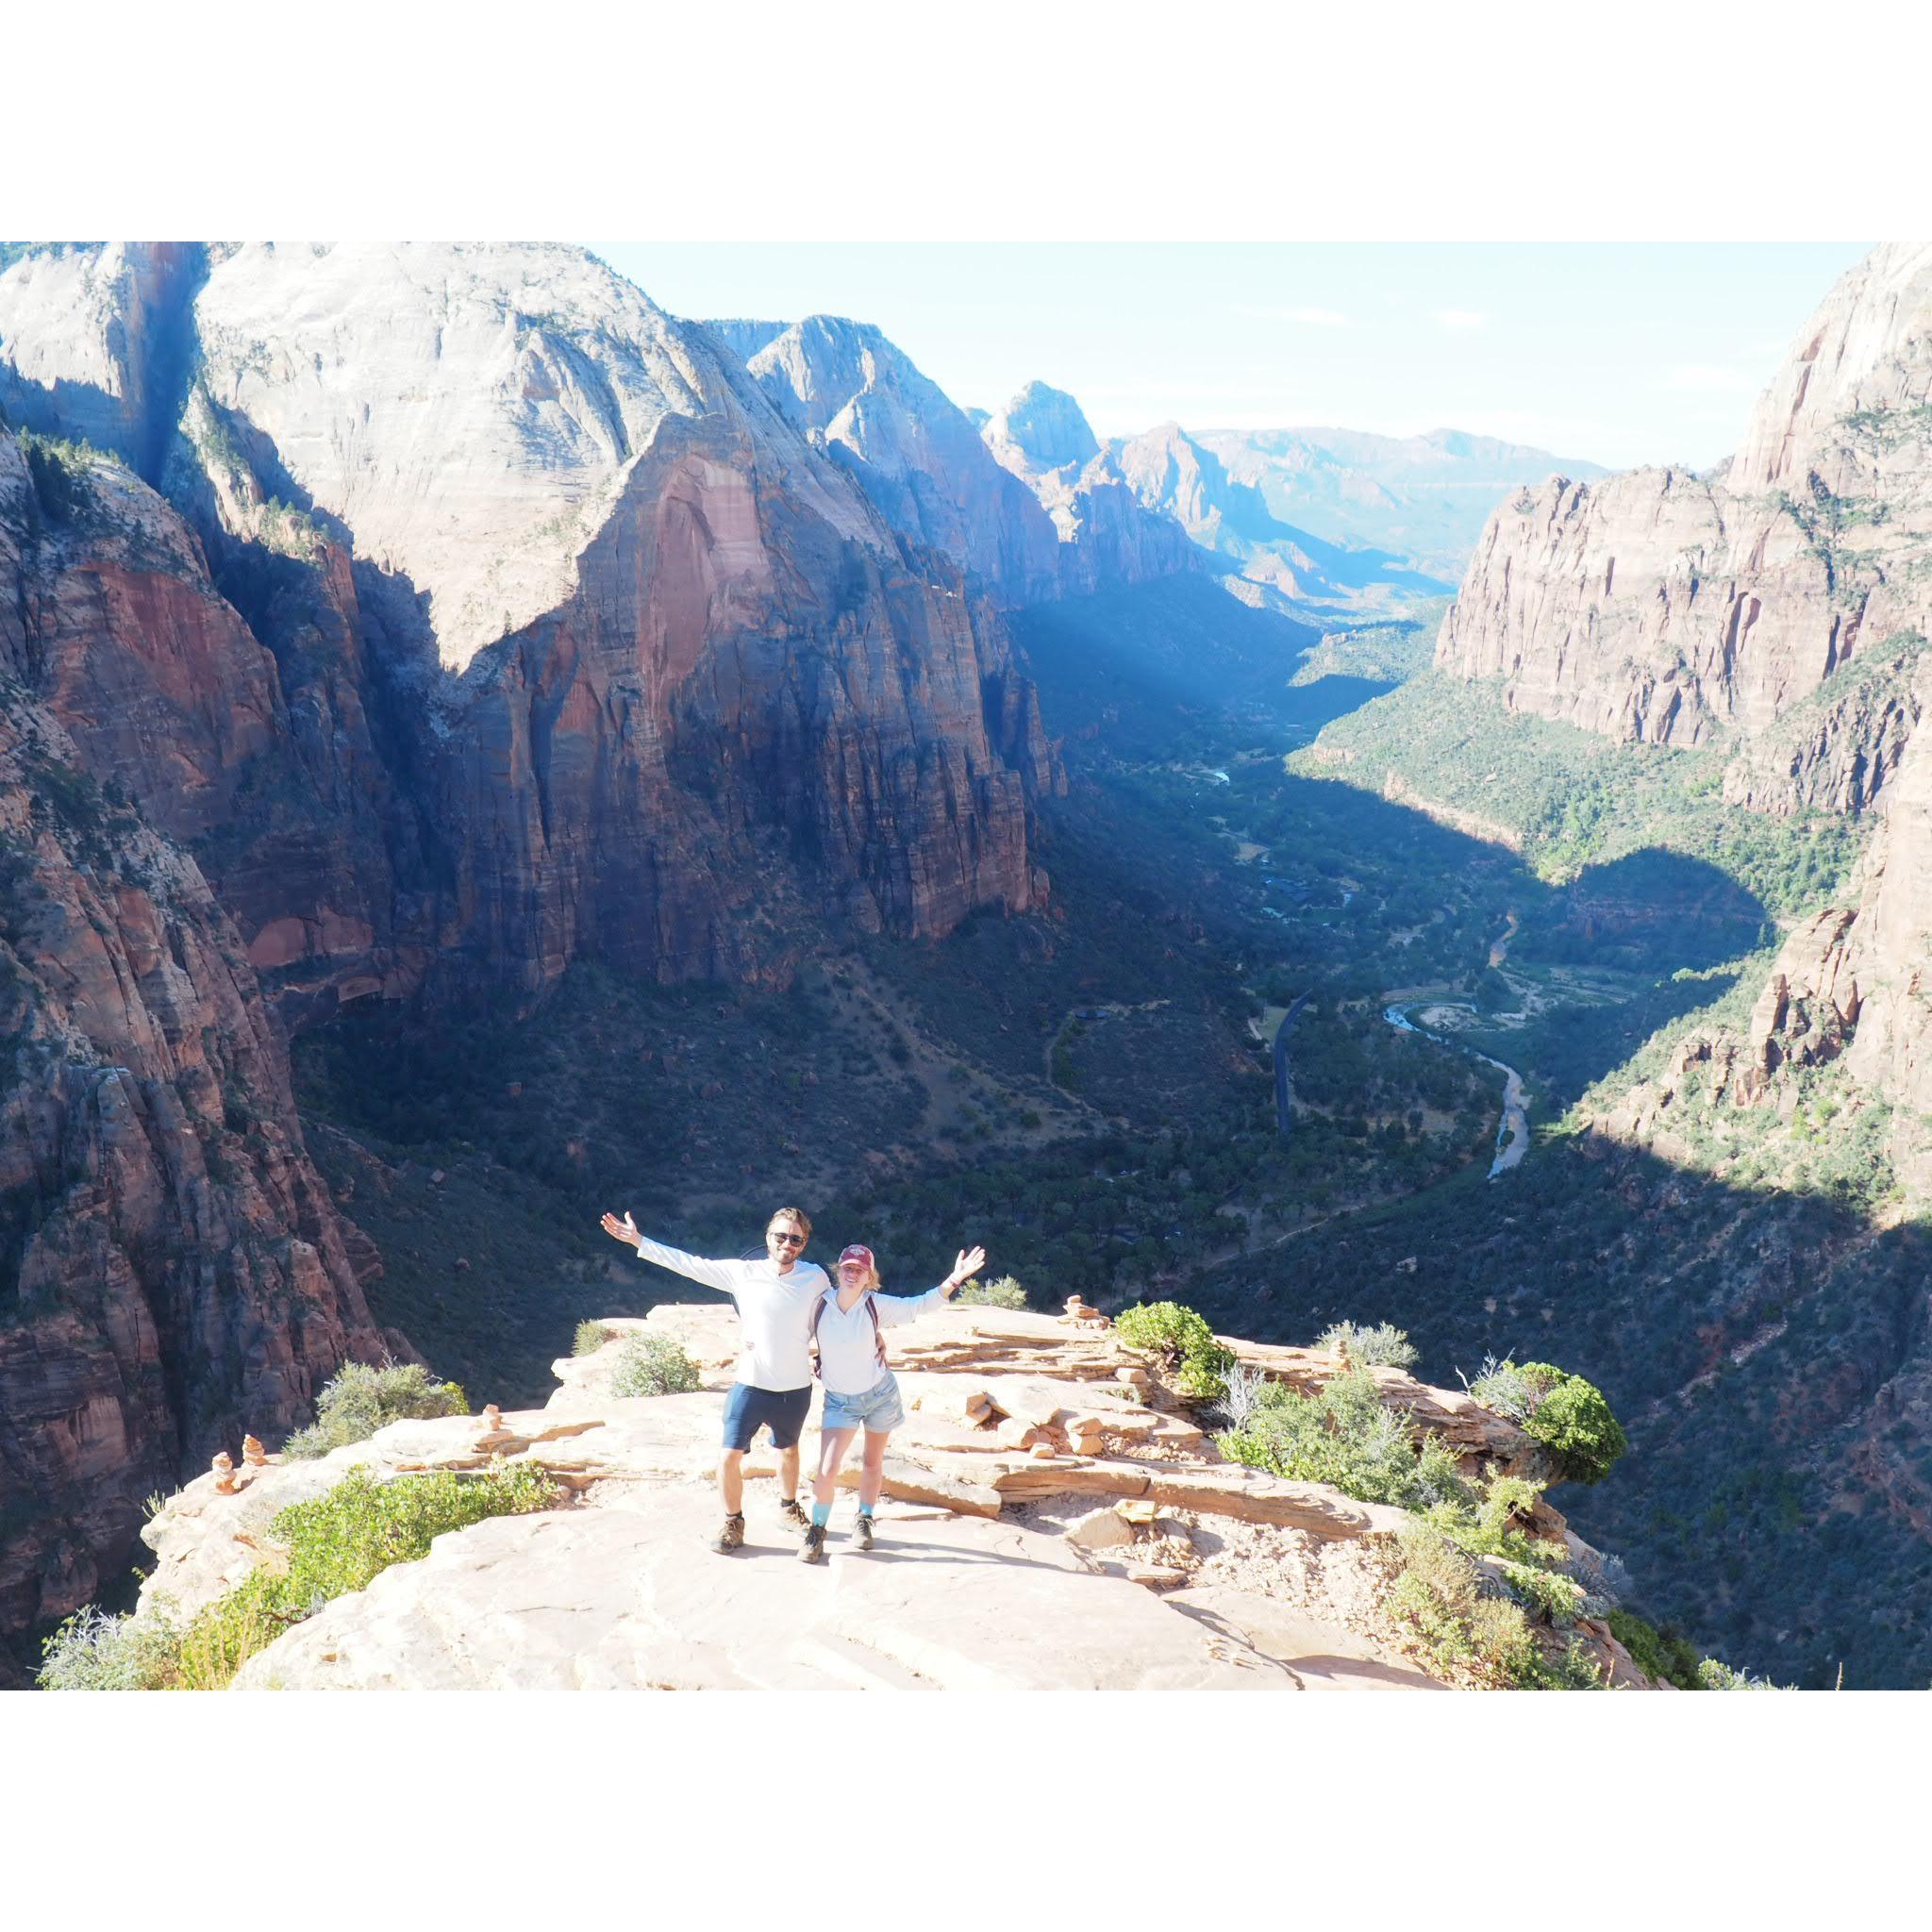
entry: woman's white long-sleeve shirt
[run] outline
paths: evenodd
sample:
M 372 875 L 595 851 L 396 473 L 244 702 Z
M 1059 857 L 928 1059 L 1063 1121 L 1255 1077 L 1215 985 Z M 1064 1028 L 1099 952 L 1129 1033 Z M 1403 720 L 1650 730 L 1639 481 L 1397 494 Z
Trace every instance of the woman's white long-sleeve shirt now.
M 881 1328 L 902 1324 L 946 1299 L 941 1286 L 915 1297 L 899 1297 L 869 1291 L 845 1310 L 839 1308 L 837 1286 L 828 1286 L 822 1296 L 817 1334 L 822 1377 L 826 1391 L 842 1395 L 861 1394 L 876 1386 L 887 1372 L 879 1363 L 874 1325 L 865 1305 L 869 1299 L 876 1309 Z
M 750 1260 L 702 1258 L 641 1236 L 638 1256 L 733 1297 L 741 1323 L 741 1349 L 736 1380 L 764 1390 L 782 1392 L 809 1387 L 813 1379 L 808 1334 L 811 1311 L 820 1295 L 832 1288 L 825 1272 L 816 1264 L 797 1260 L 782 1275 L 768 1257 Z

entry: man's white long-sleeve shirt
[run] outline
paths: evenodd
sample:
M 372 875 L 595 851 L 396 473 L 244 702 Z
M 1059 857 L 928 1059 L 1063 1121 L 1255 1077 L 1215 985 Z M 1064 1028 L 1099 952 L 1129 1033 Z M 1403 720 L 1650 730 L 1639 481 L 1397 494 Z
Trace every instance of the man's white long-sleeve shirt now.
M 839 1308 L 837 1289 L 827 1285 L 817 1331 L 822 1378 L 828 1392 L 843 1395 L 862 1394 L 876 1386 L 887 1372 L 878 1361 L 875 1332 L 862 1294 L 848 1311 Z M 869 1291 L 882 1329 L 908 1322 L 927 1309 L 943 1304 L 945 1297 L 940 1287 L 915 1297 L 888 1296 Z
M 813 1379 L 808 1340 L 811 1309 L 832 1284 L 818 1264 L 797 1261 L 782 1275 L 768 1257 L 750 1260 L 702 1258 L 641 1236 L 638 1256 L 731 1296 L 738 1308 L 743 1337 L 736 1380 L 768 1391 L 788 1391 L 808 1387 Z

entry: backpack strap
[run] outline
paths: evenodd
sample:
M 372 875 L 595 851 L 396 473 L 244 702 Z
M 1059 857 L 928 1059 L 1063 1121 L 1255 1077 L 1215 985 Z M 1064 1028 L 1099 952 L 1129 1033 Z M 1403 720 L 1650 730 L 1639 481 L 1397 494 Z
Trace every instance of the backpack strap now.
M 808 1329 L 808 1347 L 812 1355 L 814 1379 L 823 1379 L 822 1351 L 819 1342 L 819 1326 L 827 1297 L 823 1293 L 814 1304 Z M 882 1326 L 875 1304 L 875 1292 L 868 1291 L 865 1297 L 865 1305 L 873 1324 L 876 1359 L 882 1370 L 888 1366 L 887 1349 L 883 1338 Z
M 823 1292 L 815 1302 L 809 1323 L 808 1339 L 808 1347 L 812 1357 L 812 1371 L 814 1379 L 823 1379 L 822 1367 L 822 1355 L 818 1339 L 820 1323 L 825 1301 L 825 1296 Z

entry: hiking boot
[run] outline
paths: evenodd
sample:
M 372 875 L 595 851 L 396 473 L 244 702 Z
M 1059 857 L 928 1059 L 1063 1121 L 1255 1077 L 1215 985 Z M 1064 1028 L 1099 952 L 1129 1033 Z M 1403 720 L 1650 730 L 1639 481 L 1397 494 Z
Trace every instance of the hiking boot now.
M 858 1516 L 855 1541 L 857 1551 L 869 1552 L 874 1548 L 874 1524 L 872 1516 L 868 1513 L 861 1513 Z
M 784 1499 L 781 1504 L 779 1513 L 782 1519 L 793 1528 L 803 1531 L 809 1527 L 809 1518 L 795 1497 Z
M 824 1525 L 813 1524 L 808 1526 L 798 1556 L 800 1560 L 809 1563 L 823 1562 L 825 1558 L 825 1547 L 826 1534 Z
M 728 1553 L 740 1549 L 744 1544 L 744 1526 L 742 1514 L 727 1516 L 722 1528 L 712 1541 L 711 1548 L 718 1553 Z

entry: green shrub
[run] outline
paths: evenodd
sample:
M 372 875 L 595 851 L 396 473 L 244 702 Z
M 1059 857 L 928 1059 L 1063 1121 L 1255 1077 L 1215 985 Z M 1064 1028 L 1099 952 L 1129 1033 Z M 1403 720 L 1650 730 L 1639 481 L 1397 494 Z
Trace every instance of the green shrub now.
M 66 1620 L 43 1646 L 43 1660 L 36 1679 L 42 1689 L 58 1690 L 130 1690 L 164 1688 L 171 1675 L 181 1633 L 163 1613 L 138 1621 L 129 1616 L 112 1616 L 90 1606 Z
M 1552 1364 L 1498 1362 L 1490 1357 L 1477 1379 L 1466 1385 L 1474 1400 L 1516 1423 L 1551 1450 L 1560 1479 L 1591 1484 L 1601 1480 L 1628 1448 L 1627 1439 L 1598 1387 Z
M 610 1384 L 611 1394 L 620 1397 L 650 1397 L 697 1391 L 701 1382 L 698 1367 L 679 1343 L 668 1337 L 635 1332 L 627 1338 L 620 1351 Z
M 1357 1499 L 1422 1510 L 1438 1504 L 1469 1505 L 1474 1496 L 1453 1452 L 1440 1436 L 1418 1430 L 1404 1415 L 1383 1404 L 1377 1383 L 1363 1366 L 1331 1377 L 1318 1392 L 1305 1395 L 1275 1382 L 1257 1391 L 1246 1428 L 1226 1431 L 1215 1440 L 1228 1458 L 1292 1479 L 1324 1482 Z
M 1541 1399 L 1523 1426 L 1554 1452 L 1562 1479 L 1587 1484 L 1600 1482 L 1628 1448 L 1627 1439 L 1599 1388 L 1584 1379 L 1541 1364 L 1527 1364 L 1525 1374 L 1562 1377 Z
M 1353 1360 L 1370 1366 L 1386 1366 L 1407 1370 L 1418 1360 L 1418 1352 L 1406 1332 L 1387 1323 L 1362 1327 L 1344 1321 L 1326 1328 L 1314 1343 L 1318 1351 L 1338 1355 L 1344 1345 Z
M 1700 1660 L 1695 1647 L 1680 1636 L 1664 1634 L 1632 1612 L 1620 1608 L 1610 1611 L 1607 1620 L 1613 1637 L 1628 1651 L 1634 1662 L 1651 1678 L 1670 1682 L 1681 1690 L 1690 1690 L 1704 1688 L 1699 1676 Z
M 41 509 L 55 523 L 69 523 L 90 501 L 89 472 L 101 454 L 86 444 L 23 431 L 18 440 Z
M 549 1480 L 532 1465 L 496 1463 L 480 1478 L 441 1471 L 378 1483 L 365 1467 L 357 1467 L 325 1494 L 281 1510 L 271 1525 L 271 1536 L 290 1546 L 289 1569 L 275 1595 L 280 1603 L 306 1612 L 316 1604 L 363 1589 L 383 1568 L 422 1557 L 437 1536 L 502 1514 L 525 1513 L 544 1507 L 552 1497 Z
M 1698 1666 L 1699 1688 L 1714 1690 L 1738 1690 L 1759 1691 L 1789 1690 L 1796 1687 L 1775 1685 L 1767 1679 L 1751 1675 L 1748 1672 L 1736 1671 L 1716 1658 L 1706 1658 Z
M 604 1345 L 609 1332 L 600 1321 L 585 1320 L 576 1325 L 572 1355 L 580 1357 L 594 1354 Z
M 1028 1305 L 1026 1294 L 1020 1282 L 1009 1274 L 991 1281 L 975 1278 L 963 1285 L 952 1298 L 957 1305 L 980 1305 L 1010 1309 L 1025 1309 Z
M 1215 1340 L 1206 1321 L 1196 1311 L 1170 1301 L 1130 1307 L 1116 1319 L 1115 1329 L 1124 1344 L 1134 1351 L 1157 1357 L 1171 1374 L 1175 1391 L 1185 1396 L 1203 1401 L 1219 1402 L 1226 1393 L 1225 1375 L 1235 1363 L 1234 1355 Z
M 420 1365 L 387 1362 L 378 1368 L 356 1362 L 346 1363 L 318 1397 L 316 1423 L 290 1437 L 284 1446 L 284 1456 L 300 1459 L 319 1457 L 339 1447 L 369 1439 L 380 1428 L 396 1420 L 431 1418 L 467 1413 L 467 1399 L 459 1384 L 434 1381 Z
M 1521 1604 L 1484 1593 L 1480 1574 L 1472 1560 L 1434 1525 L 1420 1522 L 1401 1533 L 1402 1566 L 1391 1590 L 1390 1606 L 1409 1625 L 1437 1667 L 1452 1672 L 1464 1671 L 1496 1688 L 1542 1689 L 1602 1689 L 1603 1679 L 1582 1643 L 1573 1637 L 1560 1653 L 1549 1654 L 1538 1641 Z
M 1467 1484 L 1464 1493 L 1432 1505 L 1425 1512 L 1430 1523 L 1468 1554 L 1499 1557 L 1511 1563 L 1546 1570 L 1563 1568 L 1567 1560 L 1567 1550 L 1528 1534 L 1536 1502 L 1543 1485 L 1510 1476 L 1492 1476 L 1473 1505 Z
M 1488 1356 L 1478 1375 L 1472 1383 L 1465 1378 L 1465 1386 L 1472 1398 L 1493 1412 L 1520 1424 L 1525 1421 L 1547 1391 L 1550 1384 L 1532 1374 L 1528 1369 L 1507 1359 L 1501 1362 Z
M 1521 1603 L 1551 1625 L 1563 1629 L 1574 1624 L 1586 1592 L 1575 1580 L 1546 1568 L 1505 1558 L 1505 1582 Z
M 296 1611 L 286 1607 L 280 1578 L 265 1568 L 255 1571 L 225 1596 L 204 1607 L 179 1635 L 170 1679 L 155 1688 L 192 1690 L 225 1690 L 244 1663 L 300 1620 Z
M 245 1661 L 332 1598 L 364 1589 L 385 1568 L 425 1557 L 436 1536 L 502 1514 L 524 1513 L 548 1507 L 556 1493 L 546 1475 L 531 1465 L 496 1463 L 478 1477 L 442 1471 L 379 1483 L 359 1465 L 323 1495 L 280 1510 L 269 1526 L 270 1540 L 286 1547 L 286 1569 L 269 1561 L 181 1627 L 165 1603 L 142 1618 L 107 1616 L 92 1607 L 68 1621 L 47 1644 L 39 1681 L 46 1689 L 225 1690 Z

